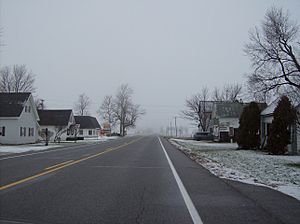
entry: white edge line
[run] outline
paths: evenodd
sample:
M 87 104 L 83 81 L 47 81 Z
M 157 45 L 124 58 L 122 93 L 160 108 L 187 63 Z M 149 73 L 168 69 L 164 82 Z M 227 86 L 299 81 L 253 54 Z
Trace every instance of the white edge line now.
M 159 141 L 164 152 L 168 162 L 176 181 L 183 198 L 187 208 L 189 212 L 194 224 L 203 224 L 203 223 L 200 216 L 193 203 L 190 197 L 177 172 L 172 162 L 169 157 L 163 144 L 162 143 L 161 139 L 158 137 Z

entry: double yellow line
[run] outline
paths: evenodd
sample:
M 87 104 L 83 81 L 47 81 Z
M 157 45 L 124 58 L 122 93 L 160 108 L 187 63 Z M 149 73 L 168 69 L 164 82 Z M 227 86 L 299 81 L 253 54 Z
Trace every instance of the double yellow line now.
M 82 158 L 78 160 L 71 160 L 58 164 L 49 167 L 45 169 L 45 171 L 18 181 L 14 182 L 11 183 L 0 187 L 0 191 L 4 190 L 9 188 L 37 178 L 48 174 L 65 168 L 79 163 L 85 161 L 89 159 L 94 158 L 109 152 L 114 151 L 118 149 L 122 148 L 140 140 L 140 139 L 144 137 L 140 137 L 140 138 L 133 140 L 129 142 L 116 147 L 110 148 L 105 149 L 104 151 L 87 157 Z

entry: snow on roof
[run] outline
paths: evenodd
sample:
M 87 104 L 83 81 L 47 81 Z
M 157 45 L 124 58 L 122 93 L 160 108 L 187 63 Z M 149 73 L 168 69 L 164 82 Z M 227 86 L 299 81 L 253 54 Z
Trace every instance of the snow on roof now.
M 281 98 L 277 98 L 277 99 L 273 101 L 270 105 L 261 112 L 261 115 L 271 115 L 273 114 L 276 107 L 280 99 Z

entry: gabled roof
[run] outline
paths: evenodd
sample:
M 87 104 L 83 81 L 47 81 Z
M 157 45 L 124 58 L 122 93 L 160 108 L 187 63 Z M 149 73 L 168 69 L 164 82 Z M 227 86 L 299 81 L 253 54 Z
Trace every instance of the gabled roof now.
M 80 124 L 80 129 L 96 129 L 101 128 L 101 127 L 96 118 L 95 117 L 87 116 L 75 116 L 75 118 L 76 124 Z
M 244 107 L 248 106 L 250 103 L 231 102 L 216 102 L 216 114 L 218 117 L 225 118 L 240 118 L 241 113 L 242 114 Z M 265 103 L 256 103 L 261 111 L 264 110 L 267 106 L 267 104 Z
M 275 100 L 261 112 L 261 114 L 262 116 L 271 115 L 273 114 L 276 107 L 280 99 L 281 98 L 278 98 Z
M 239 118 L 243 110 L 244 106 L 242 103 L 236 102 L 216 102 L 216 114 L 218 117 L 227 118 Z
M 261 116 L 272 116 L 280 100 L 280 97 L 278 98 L 271 103 L 261 112 Z M 293 105 L 295 106 L 296 109 L 300 109 L 300 103 L 299 105 L 295 105 L 297 106 Z
M 27 92 L 22 92 L 24 93 L 0 93 L 0 117 L 19 117 L 23 111 L 24 105 L 30 97 L 31 93 Z
M 66 126 L 70 123 L 69 122 L 72 112 L 71 108 L 66 110 L 38 110 L 38 112 L 40 119 L 39 123 L 40 125 L 49 126 Z

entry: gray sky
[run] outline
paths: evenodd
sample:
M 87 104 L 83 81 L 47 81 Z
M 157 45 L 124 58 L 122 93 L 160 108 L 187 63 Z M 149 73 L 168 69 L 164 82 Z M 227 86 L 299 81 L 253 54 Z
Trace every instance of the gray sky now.
M 36 76 L 37 95 L 44 99 L 48 108 L 72 108 L 80 93 L 84 92 L 92 99 L 91 114 L 96 116 L 96 111 L 105 95 L 115 93 L 120 84 L 127 83 L 134 89 L 134 100 L 147 110 L 147 114 L 138 123 L 138 128 L 152 127 L 155 131 L 169 124 L 173 116 L 179 114 L 183 107 L 186 98 L 199 91 L 202 86 L 219 87 L 227 83 L 245 83 L 244 74 L 250 70 L 250 62 L 243 52 L 243 46 L 248 40 L 248 30 L 259 24 L 267 9 L 273 6 L 282 7 L 289 10 L 293 19 L 300 23 L 300 0 L 253 0 L 249 1 L 237 0 L 216 1 L 190 0 L 84 0 L 0 0 L 0 26 L 3 27 L 2 41 L 4 45 L 0 53 L 0 65 L 26 64 Z M 179 125 L 187 122 L 178 119 Z

